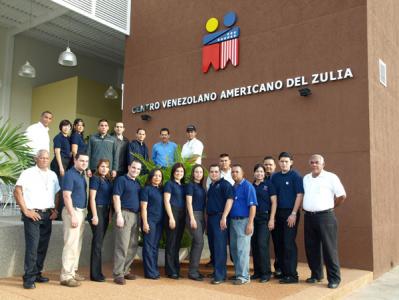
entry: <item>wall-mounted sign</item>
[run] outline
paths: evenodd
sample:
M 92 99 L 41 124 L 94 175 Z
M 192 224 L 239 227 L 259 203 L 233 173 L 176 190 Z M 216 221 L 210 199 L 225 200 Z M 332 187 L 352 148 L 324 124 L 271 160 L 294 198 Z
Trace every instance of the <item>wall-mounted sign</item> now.
M 334 71 L 330 71 L 311 74 L 310 76 L 305 76 L 303 75 L 274 81 L 252 84 L 223 90 L 217 93 L 213 91 L 209 92 L 205 92 L 198 95 L 193 95 L 156 101 L 136 106 L 132 108 L 132 113 L 140 113 L 148 111 L 153 111 L 202 103 L 211 102 L 218 100 L 225 100 L 238 97 L 257 94 L 272 92 L 281 90 L 285 88 L 289 88 L 320 84 L 330 82 L 354 78 L 351 68 L 348 68 L 342 69 L 338 69 Z
M 230 61 L 232 65 L 236 67 L 239 62 L 239 45 L 240 27 L 234 26 L 237 20 L 237 16 L 235 12 L 228 12 L 223 19 L 223 24 L 227 29 L 216 31 L 219 26 L 219 22 L 217 18 L 210 18 L 207 22 L 205 28 L 210 33 L 203 37 L 202 60 L 202 69 L 203 73 L 207 73 L 210 67 L 213 66 L 214 70 L 225 69 L 229 61 Z

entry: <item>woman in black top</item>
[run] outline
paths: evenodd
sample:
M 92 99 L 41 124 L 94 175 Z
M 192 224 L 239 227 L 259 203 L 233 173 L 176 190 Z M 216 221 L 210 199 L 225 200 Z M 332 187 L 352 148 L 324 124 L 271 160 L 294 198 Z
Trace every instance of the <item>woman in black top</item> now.
M 206 193 L 203 186 L 204 176 L 204 168 L 200 165 L 195 165 L 192 170 L 191 177 L 191 182 L 186 185 L 186 202 L 188 215 L 187 220 L 187 224 L 189 224 L 189 230 L 192 237 L 192 241 L 190 253 L 189 278 L 198 281 L 202 281 L 204 276 L 199 273 L 199 265 L 204 243 L 205 220 L 204 216 L 206 200 Z
M 145 277 L 151 279 L 159 279 L 160 275 L 158 267 L 158 250 L 163 228 L 163 220 L 164 210 L 162 188 L 163 175 L 160 169 L 154 169 L 149 173 L 145 187 L 140 192 L 140 200 L 142 224 L 143 240 L 143 264 Z
M 79 118 L 78 118 L 74 120 L 71 137 L 71 149 L 72 155 L 74 158 L 77 153 L 86 153 L 87 151 L 87 145 L 84 140 L 84 132 L 85 124 L 83 120 Z
M 168 277 L 174 279 L 178 279 L 180 276 L 180 267 L 179 256 L 180 244 L 184 233 L 186 212 L 185 201 L 184 180 L 185 170 L 183 164 L 177 163 L 173 165 L 171 173 L 171 179 L 165 184 L 164 191 L 164 203 L 167 216 L 166 229 L 165 269 L 165 272 Z

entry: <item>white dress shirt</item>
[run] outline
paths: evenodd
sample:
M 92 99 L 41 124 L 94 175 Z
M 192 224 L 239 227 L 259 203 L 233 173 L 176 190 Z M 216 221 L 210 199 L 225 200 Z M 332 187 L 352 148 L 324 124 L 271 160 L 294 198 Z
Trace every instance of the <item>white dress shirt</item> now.
M 188 159 L 195 155 L 199 155 L 195 162 L 197 164 L 201 164 L 202 159 L 201 158 L 203 151 L 204 147 L 202 142 L 195 138 L 192 139 L 188 141 L 183 145 L 181 154 L 183 159 Z
M 50 139 L 48 131 L 49 131 L 49 128 L 44 126 L 41 122 L 40 122 L 33 124 L 27 128 L 26 133 L 27 138 L 31 141 L 29 143 L 28 141 L 28 146 L 32 148 L 32 152 L 35 156 L 36 155 L 38 151 L 43 149 L 49 151 L 50 147 Z
M 345 190 L 338 176 L 333 173 L 324 170 L 323 169 L 317 177 L 313 177 L 311 173 L 307 174 L 303 179 L 304 191 L 303 210 L 311 212 L 315 212 L 322 211 L 334 208 L 335 200 L 334 202 L 335 197 L 346 196 Z
M 43 171 L 36 166 L 23 170 L 16 184 L 17 186 L 21 186 L 25 203 L 28 209 L 43 209 L 54 208 L 55 206 L 54 199 L 55 201 L 55 195 L 60 189 L 60 188 L 57 176 L 54 172 L 48 169 L 47 171 Z
M 227 181 L 233 186 L 234 186 L 234 180 L 232 179 L 231 172 L 231 168 L 224 172 L 225 171 L 221 170 L 221 178 L 223 178 Z M 208 190 L 211 183 L 212 182 L 209 176 L 208 176 L 206 184 L 206 189 Z

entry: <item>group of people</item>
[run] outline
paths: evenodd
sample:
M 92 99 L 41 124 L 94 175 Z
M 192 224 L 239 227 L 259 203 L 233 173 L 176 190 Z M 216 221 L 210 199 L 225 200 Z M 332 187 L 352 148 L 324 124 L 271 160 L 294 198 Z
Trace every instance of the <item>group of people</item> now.
M 212 284 L 219 284 L 227 280 L 227 248 L 234 264 L 235 274 L 231 279 L 234 285 L 246 284 L 255 279 L 265 283 L 272 278 L 269 249 L 269 239 L 272 234 L 275 254 L 274 275 L 283 284 L 298 283 L 296 235 L 302 206 L 304 212 L 305 234 L 305 248 L 311 275 L 305 282 L 316 283 L 323 279 L 323 258 L 327 270 L 328 288 L 337 288 L 341 280 L 337 248 L 337 226 L 334 210 L 346 197 L 345 191 L 338 177 L 332 173 L 324 170 L 324 158 L 317 154 L 310 156 L 309 163 L 311 172 L 303 178 L 292 168 L 293 156 L 287 152 L 281 152 L 277 160 L 281 171 L 275 172 L 276 164 L 272 156 L 265 157 L 263 162 L 254 166 L 253 180 L 245 177 L 243 167 L 237 163 L 232 165 L 228 153 L 221 154 L 218 163 L 209 165 L 209 177 L 200 162 L 204 146 L 196 137 L 197 132 L 194 125 L 187 126 L 187 140 L 182 149 L 182 157 L 193 164 L 189 182 L 185 182 L 186 174 L 184 164 L 175 162 L 176 144 L 170 141 L 169 129 L 165 128 L 160 129 L 160 142 L 152 146 L 152 159 L 157 167 L 148 171 L 134 153 L 139 154 L 142 159 L 149 160 L 149 151 L 144 142 L 146 135 L 145 129 L 137 129 L 136 139 L 130 142 L 123 135 L 123 123 L 118 122 L 115 127 L 115 136 L 108 135 L 109 123 L 105 120 L 98 121 L 98 133 L 91 135 L 87 147 L 83 137 L 84 122 L 80 119 L 75 120 L 71 138 L 69 134 L 72 124 L 65 119 L 59 124 L 60 132 L 54 139 L 54 159 L 52 163 L 55 173 L 49 170 L 49 147 L 48 128 L 53 115 L 47 111 L 41 115 L 41 120 L 27 129 L 30 146 L 36 154 L 36 165 L 22 172 L 15 189 L 15 197 L 21 209 L 25 230 L 26 249 L 23 282 L 24 288 L 35 288 L 35 282 L 47 282 L 48 278 L 41 275 L 51 232 L 51 222 L 58 217 L 59 202 L 63 199 L 64 207 L 61 212 L 64 232 L 64 246 L 62 256 L 61 284 L 70 287 L 77 287 L 84 278 L 77 272 L 82 244 L 85 220 L 89 221 L 93 235 L 91 249 L 90 279 L 99 282 L 106 281 L 102 271 L 101 253 L 103 242 L 111 215 L 114 226 L 113 232 L 115 240 L 113 271 L 114 283 L 122 285 L 136 277 L 131 271 L 131 265 L 138 249 L 139 226 L 143 234 L 143 257 L 144 277 L 151 279 L 160 279 L 160 272 L 157 264 L 159 243 L 164 229 L 166 233 L 165 275 L 173 280 L 181 277 L 179 257 L 180 244 L 186 227 L 192 238 L 188 277 L 193 280 L 204 281 L 204 275 L 200 273 L 199 266 L 204 243 L 204 233 L 207 233 L 213 271 L 210 275 Z M 141 172 L 148 174 L 146 183 L 142 188 L 137 179 Z M 172 166 L 170 181 L 164 182 L 163 175 L 167 166 Z M 254 273 L 250 275 L 249 262 L 252 249 Z M 85 173 L 90 178 L 88 199 Z

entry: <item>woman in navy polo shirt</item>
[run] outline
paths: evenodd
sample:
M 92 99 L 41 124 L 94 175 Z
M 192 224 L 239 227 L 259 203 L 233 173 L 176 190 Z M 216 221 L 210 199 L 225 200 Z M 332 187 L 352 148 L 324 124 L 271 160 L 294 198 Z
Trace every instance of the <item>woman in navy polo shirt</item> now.
M 55 157 L 51 163 L 51 170 L 55 172 L 59 179 L 61 186 L 62 184 L 61 179 L 64 175 L 70 165 L 71 157 L 71 147 L 69 133 L 71 129 L 71 122 L 68 120 L 62 120 L 59 125 L 60 132 L 55 136 L 53 140 L 54 150 Z
M 180 268 L 179 255 L 180 245 L 183 235 L 185 227 L 185 218 L 186 214 L 185 199 L 184 182 L 185 170 L 183 164 L 179 163 L 175 163 L 172 168 L 171 175 L 171 179 L 165 184 L 164 191 L 164 201 L 165 209 L 167 214 L 166 233 L 165 265 L 165 272 L 168 277 L 172 279 L 178 279 L 180 276 Z
M 87 145 L 84 140 L 84 130 L 85 124 L 83 120 L 79 118 L 78 118 L 74 120 L 71 138 L 71 149 L 73 158 L 77 153 L 86 153 L 87 151 Z
M 205 226 L 204 217 L 206 198 L 206 192 L 203 186 L 204 176 L 204 168 L 200 165 L 195 165 L 192 170 L 191 177 L 191 182 L 186 185 L 186 202 L 188 215 L 187 220 L 187 224 L 189 224 L 190 232 L 192 237 L 192 241 L 190 253 L 189 278 L 198 281 L 202 281 L 204 276 L 199 273 L 199 265 L 204 243 L 204 234 Z
M 90 223 L 93 235 L 91 249 L 90 272 L 90 278 L 92 281 L 103 282 L 105 281 L 105 277 L 102 272 L 102 260 L 101 256 L 103 241 L 109 222 L 109 217 L 112 198 L 113 185 L 110 170 L 110 162 L 106 159 L 100 159 L 97 165 L 97 169 L 95 175 L 90 178 L 89 193 L 89 199 L 91 215 L 92 215 Z
M 270 231 L 274 229 L 275 216 L 277 205 L 277 198 L 275 189 L 270 179 L 265 179 L 266 169 L 261 163 L 254 166 L 254 175 L 255 179 L 253 186 L 255 187 L 258 205 L 254 222 L 254 231 L 251 240 L 251 245 L 253 257 L 254 273 L 251 277 L 251 279 L 259 279 L 260 282 L 264 283 L 270 280 L 271 274 L 271 270 L 269 248 Z
M 149 173 L 145 187 L 140 192 L 140 200 L 143 236 L 143 264 L 145 277 L 151 279 L 159 279 L 160 275 L 157 262 L 158 260 L 158 250 L 163 228 L 163 219 L 164 211 L 162 187 L 163 176 L 160 169 L 154 169 Z

